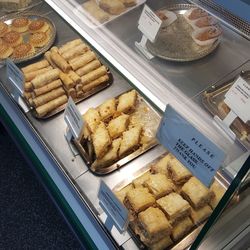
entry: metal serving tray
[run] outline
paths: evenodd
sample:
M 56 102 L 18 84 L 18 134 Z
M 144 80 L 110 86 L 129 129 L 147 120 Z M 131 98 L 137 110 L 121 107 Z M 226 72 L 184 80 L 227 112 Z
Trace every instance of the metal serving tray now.
M 53 22 L 47 17 L 34 13 L 30 12 L 32 13 L 15 13 L 4 16 L 0 19 L 0 21 L 4 22 L 9 25 L 11 24 L 14 19 L 18 18 L 25 17 L 32 20 L 40 19 L 43 20 L 48 23 L 50 27 L 49 31 L 49 35 L 50 37 L 46 45 L 40 48 L 35 48 L 35 52 L 33 54 L 29 55 L 16 59 L 10 57 L 13 61 L 15 63 L 27 62 L 28 61 L 35 58 L 44 53 L 52 46 L 55 40 L 56 36 L 56 28 Z M 24 42 L 28 42 L 29 40 L 30 33 L 28 32 L 23 32 L 25 33 L 20 33 L 23 38 Z M 0 64 L 4 64 L 4 60 L 0 60 Z
M 86 163 L 90 171 L 96 175 L 100 175 L 100 176 L 108 174 L 120 168 L 137 157 L 154 147 L 158 144 L 155 138 L 155 136 L 161 117 L 157 111 L 153 109 L 153 107 L 141 96 L 137 93 L 137 103 L 135 111 L 131 115 L 137 114 L 141 115 L 143 124 L 144 124 L 143 128 L 145 133 L 150 136 L 151 140 L 147 143 L 141 146 L 127 156 L 120 158 L 118 158 L 116 162 L 112 163 L 112 165 L 105 167 L 95 167 L 93 164 L 95 160 L 94 151 L 91 142 L 86 139 L 82 139 L 81 141 L 77 140 L 73 140 L 74 145 L 75 145 L 83 159 Z M 118 98 L 119 96 L 115 97 Z
M 184 62 L 192 61 L 200 59 L 208 55 L 214 51 L 218 46 L 220 42 L 217 38 L 216 42 L 211 45 L 207 46 L 200 46 L 195 43 L 191 36 L 193 29 L 191 25 L 187 23 L 183 15 L 184 15 L 186 11 L 196 6 L 195 5 L 187 4 L 176 4 L 174 5 L 168 5 L 160 10 L 167 10 L 175 12 L 177 16 L 177 20 L 166 28 L 162 28 L 155 43 L 148 41 L 146 45 L 149 51 L 154 55 L 163 59 L 171 61 Z
M 215 85 L 210 88 L 210 89 L 205 91 L 202 95 L 202 102 L 205 107 L 213 116 L 217 116 L 221 119 L 225 118 L 221 113 L 218 108 L 219 103 L 223 102 L 226 93 L 230 88 L 238 77 L 238 75 L 236 76 L 230 80 L 225 82 L 224 83 L 217 86 Z M 245 124 L 243 121 L 238 118 L 237 117 L 230 127 L 235 134 L 240 143 L 244 145 L 249 151 L 250 148 L 250 126 L 249 124 Z M 239 75 L 249 82 L 250 79 L 250 71 L 242 71 Z M 245 130 L 247 132 L 247 136 L 243 136 L 241 132 L 241 130 Z

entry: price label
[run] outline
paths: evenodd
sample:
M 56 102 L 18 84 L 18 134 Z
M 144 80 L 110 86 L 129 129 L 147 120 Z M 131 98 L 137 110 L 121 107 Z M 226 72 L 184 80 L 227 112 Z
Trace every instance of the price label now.
M 166 109 L 159 128 L 157 132 L 157 138 L 163 146 L 164 146 L 185 166 L 205 185 L 208 187 L 211 183 L 217 171 L 221 165 L 225 157 L 225 153 L 216 145 L 212 142 L 206 137 L 190 123 L 177 112 L 169 104 Z
M 24 85 L 24 76 L 21 70 L 9 59 L 7 59 L 6 62 L 7 72 L 7 76 L 10 83 L 11 83 L 14 88 L 13 94 L 16 95 L 21 96 L 23 95 Z
M 138 29 L 152 42 L 154 42 L 156 39 L 162 24 L 162 20 L 146 5 L 145 4 L 141 15 L 142 16 L 140 16 Z
M 77 108 L 72 98 L 70 96 L 67 105 L 65 109 L 64 115 L 64 119 L 67 124 L 70 131 L 72 135 L 75 139 L 79 139 L 83 130 L 83 128 L 84 122 L 81 114 Z
M 250 84 L 247 82 L 241 77 L 239 77 L 232 86 L 226 94 L 225 97 L 225 102 L 230 108 L 243 122 L 247 123 L 250 119 Z
M 114 194 L 102 179 L 101 181 L 98 196 L 100 203 L 105 212 L 112 220 L 119 230 L 122 232 L 126 231 L 128 224 L 129 221 L 128 216 L 129 215 L 128 211 L 125 207 Z

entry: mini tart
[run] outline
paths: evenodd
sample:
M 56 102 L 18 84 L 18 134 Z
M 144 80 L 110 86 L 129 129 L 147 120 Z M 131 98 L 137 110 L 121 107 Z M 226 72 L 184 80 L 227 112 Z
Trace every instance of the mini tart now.
M 39 19 L 35 20 L 33 20 L 29 25 L 29 30 L 31 33 L 42 32 L 46 32 L 49 28 L 49 26 L 47 22 L 43 20 Z
M 12 47 L 16 47 L 17 46 L 23 42 L 23 38 L 22 37 L 18 32 L 14 31 L 9 31 L 11 32 L 7 32 L 3 37 L 3 41 L 7 44 Z
M 13 48 L 7 45 L 8 44 L 1 43 L 0 46 L 0 59 L 5 59 L 11 56 L 13 52 Z
M 15 48 L 13 54 L 13 58 L 20 58 L 33 54 L 35 51 L 33 46 L 29 43 L 23 43 L 21 44 Z
M 33 33 L 30 37 L 30 43 L 35 47 L 41 47 L 45 46 L 48 42 L 49 38 L 47 34 L 43 32 L 35 32 L 37 33 Z
M 28 26 L 30 22 L 28 18 L 24 17 L 20 17 L 22 18 L 17 18 L 12 21 L 11 28 L 12 30 L 18 32 L 22 33 L 27 31 L 28 30 Z
M 6 33 L 10 31 L 10 27 L 5 23 L 4 22 L 0 22 L 0 37 L 3 37 Z

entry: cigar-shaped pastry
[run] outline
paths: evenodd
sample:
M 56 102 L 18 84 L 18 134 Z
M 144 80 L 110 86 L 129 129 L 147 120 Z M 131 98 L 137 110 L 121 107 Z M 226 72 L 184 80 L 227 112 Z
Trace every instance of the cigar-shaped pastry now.
M 31 98 L 29 98 L 28 101 L 31 107 L 33 107 L 34 103 L 33 104 L 33 99 Z
M 75 85 L 74 81 L 66 74 L 62 72 L 60 72 L 59 76 L 62 81 L 65 88 L 68 89 L 73 88 Z
M 24 90 L 28 92 L 31 92 L 33 90 L 33 86 L 32 86 L 31 82 L 25 82 L 24 85 Z
M 36 111 L 39 117 L 43 117 L 44 116 L 55 109 L 66 103 L 67 103 L 68 99 L 66 95 L 63 95 L 43 105 L 38 107 L 37 109 L 36 107 Z
M 46 103 L 47 103 L 52 100 L 56 99 L 56 98 L 61 96 L 65 94 L 65 92 L 63 88 L 61 87 L 58 88 L 53 90 L 43 95 L 41 95 L 33 99 L 33 103 L 36 108 L 45 104 Z
M 44 94 L 50 92 L 50 91 L 59 87 L 62 86 L 62 83 L 60 79 L 58 79 L 40 88 L 34 89 L 34 96 L 36 97 Z
M 107 71 L 105 66 L 102 66 L 96 69 L 97 70 L 92 71 L 85 75 L 81 77 L 82 84 L 85 85 L 97 79 L 106 74 L 107 74 Z
M 63 53 L 62 56 L 64 59 L 68 61 L 72 59 L 77 56 L 84 54 L 87 50 L 89 50 L 88 46 L 86 44 L 82 43 L 83 44 L 78 45 Z
M 90 90 L 104 82 L 108 81 L 109 79 L 108 75 L 103 75 L 105 76 L 102 76 L 99 78 L 93 81 L 88 84 L 83 86 L 82 91 L 85 92 L 89 91 Z
M 82 91 L 78 91 L 77 94 L 77 98 L 81 98 L 84 94 L 84 92 Z
M 26 100 L 30 100 L 28 99 L 32 98 L 32 93 L 30 92 L 24 91 L 23 95 Z
M 55 52 L 51 52 L 50 57 L 54 64 L 65 73 L 68 73 L 71 69 L 70 65 L 67 62 L 62 56 Z
M 52 61 L 51 57 L 51 53 L 52 52 L 48 51 L 44 54 L 44 56 L 49 63 L 54 67 L 52 68 L 57 68 L 56 64 Z
M 41 75 L 36 76 L 31 82 L 34 88 L 38 88 L 42 87 L 47 84 L 59 78 L 59 73 L 61 72 L 57 69 L 53 69 L 49 71 L 48 71 Z
M 22 69 L 23 73 L 26 73 L 35 71 L 40 69 L 45 68 L 49 66 L 49 62 L 47 60 L 43 60 L 36 63 L 32 64 L 31 64 L 23 68 Z
M 62 54 L 75 47 L 83 43 L 81 39 L 77 39 L 73 40 L 67 43 L 60 48 L 59 49 L 59 53 Z
M 26 73 L 24 73 L 25 80 L 26 82 L 30 82 L 32 80 L 37 76 L 46 72 L 52 69 L 52 68 L 53 67 L 49 66 L 45 68 L 44 68 L 34 71 Z
M 70 90 L 66 90 L 68 96 L 70 96 L 74 99 L 76 99 L 77 95 L 77 93 L 75 89 L 73 88 L 68 89 Z
M 100 67 L 101 66 L 101 62 L 97 59 L 94 60 L 90 62 L 86 65 L 82 67 L 77 70 L 76 69 L 76 74 L 80 76 L 82 76 Z
M 70 70 L 68 74 L 69 77 L 73 80 L 75 84 L 77 84 L 81 83 L 81 79 L 79 75 L 74 72 L 75 71 Z
M 73 70 L 76 70 L 84 66 L 95 59 L 96 57 L 95 53 L 93 51 L 89 51 L 87 52 L 83 55 L 80 56 L 76 59 L 70 60 L 69 63 Z
M 77 92 L 82 91 L 83 85 L 81 84 L 77 84 L 75 88 Z
M 59 50 L 57 46 L 54 46 L 49 50 L 54 53 L 59 53 Z

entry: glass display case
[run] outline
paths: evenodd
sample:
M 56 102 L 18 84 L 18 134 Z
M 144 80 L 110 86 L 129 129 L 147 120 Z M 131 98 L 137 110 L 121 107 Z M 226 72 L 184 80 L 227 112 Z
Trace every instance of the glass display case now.
M 47 0 L 35 6 L 32 12 L 22 12 L 17 15 L 28 17 L 32 23 L 38 17 L 53 23 L 56 30 L 56 39 L 52 48 L 41 56 L 17 64 L 23 76 L 24 93 L 22 98 L 16 95 L 6 61 L 1 60 L 0 79 L 0 120 L 7 128 L 34 166 L 67 220 L 85 246 L 100 249 L 188 249 L 213 249 L 218 246 L 247 244 L 249 230 L 249 170 L 250 130 L 248 114 L 249 107 L 250 57 L 248 18 L 242 17 L 244 21 L 230 12 L 230 20 L 224 17 L 216 3 L 208 4 L 204 1 L 161 1 L 125 0 L 121 1 Z M 84 121 L 78 138 L 68 139 L 68 130 L 64 110 L 70 95 L 75 102 Z M 190 137 L 196 146 L 213 158 L 212 152 L 222 155 L 221 159 L 210 163 L 214 173 L 209 184 L 199 173 L 200 163 L 205 161 L 185 140 Z M 119 229 L 111 211 L 103 206 L 100 189 L 103 182 L 107 185 L 108 194 L 111 198 L 110 204 L 128 213 L 123 230 Z M 164 124 L 171 120 L 170 136 L 179 135 L 178 151 L 162 138 L 170 126 Z M 233 87 L 237 90 L 242 83 L 246 88 L 239 91 L 247 101 L 231 104 L 229 100 Z M 53 108 L 54 100 L 63 96 L 67 99 Z M 5 16 L 0 20 L 10 25 L 12 18 Z M 192 133 L 210 147 L 205 148 Z M 201 35 L 210 35 L 210 31 L 213 37 L 202 39 Z M 169 109 L 173 110 L 173 118 L 169 118 Z M 54 75 L 44 79 L 48 71 Z M 40 80 L 37 70 L 43 70 Z M 155 28 L 150 27 L 159 24 L 154 37 Z M 51 83 L 60 85 L 51 88 Z M 237 113 L 232 107 L 237 106 Z M 189 151 L 182 149 L 185 145 Z

